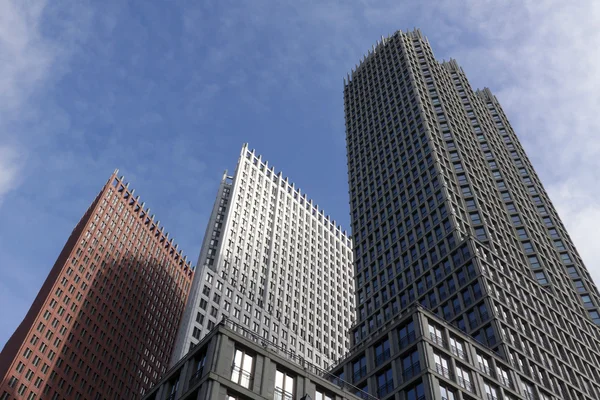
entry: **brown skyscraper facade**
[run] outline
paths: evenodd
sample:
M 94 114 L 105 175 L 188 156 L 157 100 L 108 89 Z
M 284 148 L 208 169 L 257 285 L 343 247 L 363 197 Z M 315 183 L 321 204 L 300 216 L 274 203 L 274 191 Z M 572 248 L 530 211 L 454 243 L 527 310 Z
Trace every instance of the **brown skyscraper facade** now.
M 73 231 L 26 316 L 7 343 L 0 356 L 0 399 L 132 399 L 140 397 L 165 373 L 194 272 L 193 268 L 146 207 L 115 171 Z

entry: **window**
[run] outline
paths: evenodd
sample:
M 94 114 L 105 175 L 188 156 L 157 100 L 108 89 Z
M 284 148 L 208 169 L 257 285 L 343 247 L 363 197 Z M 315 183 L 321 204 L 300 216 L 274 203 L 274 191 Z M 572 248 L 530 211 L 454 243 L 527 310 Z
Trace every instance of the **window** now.
M 323 390 L 318 388 L 315 392 L 315 400 L 334 400 L 334 395 L 327 392 Z
M 440 385 L 440 390 L 441 400 L 456 400 L 456 397 L 453 391 L 445 387 Z
M 385 361 L 390 358 L 390 345 L 389 340 L 386 340 L 375 347 L 375 365 L 379 365 Z
M 477 354 L 477 358 L 479 369 L 485 373 L 489 375 L 491 375 L 491 371 L 489 365 L 488 359 L 480 354 Z
M 484 389 L 488 400 L 496 400 L 498 399 L 497 392 L 498 390 L 493 386 L 487 383 L 484 383 Z
M 590 296 L 588 295 L 581 295 L 581 298 L 585 307 L 593 307 L 593 304 Z
M 419 383 L 419 384 L 409 389 L 405 390 L 405 399 L 408 400 L 420 400 L 424 398 L 425 398 L 425 392 L 424 387 L 422 383 Z
M 275 379 L 275 387 L 274 400 L 292 400 L 294 395 L 294 378 L 286 372 L 283 372 L 277 369 Z
M 443 341 L 442 330 L 438 327 L 434 325 L 429 324 L 429 334 L 432 341 L 437 344 L 442 345 L 443 345 Z
M 548 281 L 543 271 L 537 271 L 539 272 L 535 272 L 535 277 L 538 282 L 539 283 L 543 285 L 549 284 L 548 283 Z
M 497 367 L 497 377 L 499 381 L 503 384 L 508 387 L 511 387 L 511 385 L 508 371 L 506 369 L 499 367 Z
M 434 353 L 434 357 L 436 372 L 441 375 L 447 378 L 450 378 L 450 372 L 448 366 L 448 360 L 444 357 L 436 353 Z
M 192 385 L 200 379 L 203 375 L 203 371 L 206 360 L 206 356 L 207 355 L 203 354 L 199 356 L 201 357 L 196 358 L 195 365 L 196 363 L 196 368 L 194 373 L 190 379 L 190 384 Z
M 537 256 L 533 255 L 529 256 L 528 255 L 528 259 L 530 264 L 533 269 L 541 268 L 541 266 Z
M 231 380 L 246 388 L 249 388 L 251 383 L 252 377 L 253 365 L 254 357 L 241 350 L 236 348 L 232 369 L 232 373 Z
M 394 387 L 392 369 L 390 368 L 378 375 L 377 374 L 378 396 L 383 397 L 392 391 Z
M 363 355 L 362 357 L 353 363 L 353 381 L 356 382 L 366 375 L 366 357 Z
M 487 240 L 487 236 L 484 228 L 483 227 L 479 227 L 475 229 L 475 236 L 480 240 Z
M 414 351 L 414 352 L 407 356 L 403 358 L 402 364 L 403 372 L 403 376 L 404 380 L 408 380 L 420 372 L 420 368 L 419 355 L 418 351 Z
M 399 342 L 400 348 L 404 348 L 415 340 L 414 321 L 412 321 L 405 326 L 399 329 Z
M 462 341 L 456 339 L 452 336 L 450 336 L 450 349 L 452 353 L 456 355 L 460 358 L 464 360 L 466 360 L 466 355 Z
M 462 367 L 457 365 L 456 368 L 456 373 L 458 384 L 462 387 L 471 392 L 473 392 L 473 386 L 471 382 L 470 376 L 470 372 L 466 369 Z

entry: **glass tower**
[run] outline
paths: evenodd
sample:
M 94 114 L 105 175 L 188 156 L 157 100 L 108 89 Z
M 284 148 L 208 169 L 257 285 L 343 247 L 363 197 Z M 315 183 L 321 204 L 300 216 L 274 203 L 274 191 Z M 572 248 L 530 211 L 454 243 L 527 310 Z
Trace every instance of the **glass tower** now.
M 535 171 L 501 107 L 489 89 L 472 90 L 463 71 L 454 60 L 438 63 L 426 38 L 418 31 L 383 37 L 345 79 L 344 90 L 351 217 L 354 243 L 357 320 L 351 331 L 353 351 L 348 357 L 346 373 L 353 371 L 354 356 L 367 347 L 370 340 L 390 327 L 417 304 L 449 332 L 471 338 L 475 347 L 490 350 L 498 365 L 504 362 L 512 369 L 514 388 L 504 390 L 504 398 L 559 399 L 600 399 L 600 295 Z M 421 367 L 431 361 L 437 385 L 447 380 L 451 395 L 435 390 L 413 392 L 420 398 L 502 398 L 498 391 L 492 390 L 485 379 L 504 374 L 485 367 L 487 362 L 471 360 L 483 377 L 468 390 L 464 390 L 465 374 L 460 358 L 449 366 L 434 356 L 421 355 Z M 368 378 L 377 363 L 367 361 L 355 384 L 370 388 L 382 398 L 397 392 L 400 399 L 412 396 L 404 387 L 406 370 L 378 378 Z M 433 339 L 438 337 L 435 328 L 422 323 Z M 374 356 L 391 353 L 383 348 Z M 459 383 L 454 393 L 452 382 Z

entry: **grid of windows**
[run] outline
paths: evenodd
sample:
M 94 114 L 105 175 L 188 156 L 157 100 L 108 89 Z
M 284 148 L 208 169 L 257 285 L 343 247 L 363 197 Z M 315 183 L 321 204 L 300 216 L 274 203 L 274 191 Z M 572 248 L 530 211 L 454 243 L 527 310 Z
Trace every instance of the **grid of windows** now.
M 217 323 L 224 317 L 240 322 L 268 340 L 295 351 L 311 362 L 326 368 L 346 353 L 349 346 L 347 332 L 354 321 L 354 295 L 352 243 L 347 234 L 295 186 L 244 145 L 234 176 L 224 175 L 212 213 L 198 263 L 199 268 L 193 285 L 172 363 L 179 359 Z M 204 316 L 198 322 L 197 315 Z
M 382 40 L 346 79 L 344 88 L 351 215 L 354 239 L 357 311 L 357 323 L 352 332 L 353 344 L 357 346 L 380 330 L 386 322 L 415 302 L 434 311 L 456 327 L 502 355 L 518 370 L 531 376 L 535 387 L 551 387 L 555 397 L 567 399 L 596 398 L 600 396 L 599 368 L 587 360 L 600 358 L 599 294 L 496 98 L 487 89 L 473 92 L 462 70 L 455 61 L 440 63 L 436 61 L 427 40 L 417 31 L 410 33 L 399 32 Z M 469 387 L 467 376 L 460 376 L 464 384 Z
M 165 372 L 192 280 L 193 268 L 173 242 L 127 186 L 115 173 L 104 187 L 75 229 L 48 278 L 51 285 L 46 298 L 42 288 L 38 297 L 41 308 L 8 371 L 7 386 L 0 388 L 27 398 L 107 398 L 136 397 L 145 392 Z

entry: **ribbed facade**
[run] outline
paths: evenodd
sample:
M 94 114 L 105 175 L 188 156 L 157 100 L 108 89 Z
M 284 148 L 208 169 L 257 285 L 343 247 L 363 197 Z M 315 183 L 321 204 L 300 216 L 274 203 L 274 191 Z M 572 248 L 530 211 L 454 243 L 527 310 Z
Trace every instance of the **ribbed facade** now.
M 0 357 L 0 399 L 138 399 L 156 382 L 166 370 L 193 277 L 193 268 L 144 204 L 115 172 L 100 192 L 72 233 L 26 316 L 4 347 Z
M 241 324 L 268 340 L 294 352 L 308 361 L 325 368 L 345 354 L 349 344 L 347 333 L 354 320 L 353 270 L 351 240 L 341 228 L 303 193 L 253 151 L 244 144 L 234 175 L 223 177 L 205 235 L 191 292 L 171 363 L 177 362 L 224 317 Z
M 455 61 L 441 63 L 435 60 L 429 43 L 419 31 L 408 33 L 399 32 L 378 42 L 346 80 L 344 89 L 351 214 L 354 242 L 357 310 L 357 323 L 353 329 L 353 343 L 357 349 L 376 333 L 386 329 L 386 323 L 416 302 L 431 310 L 459 330 L 472 336 L 512 366 L 518 375 L 517 393 L 530 399 L 600 399 L 600 335 L 599 294 L 499 103 L 489 90 L 473 91 L 464 73 Z M 394 383 L 399 388 L 403 381 L 399 376 Z

